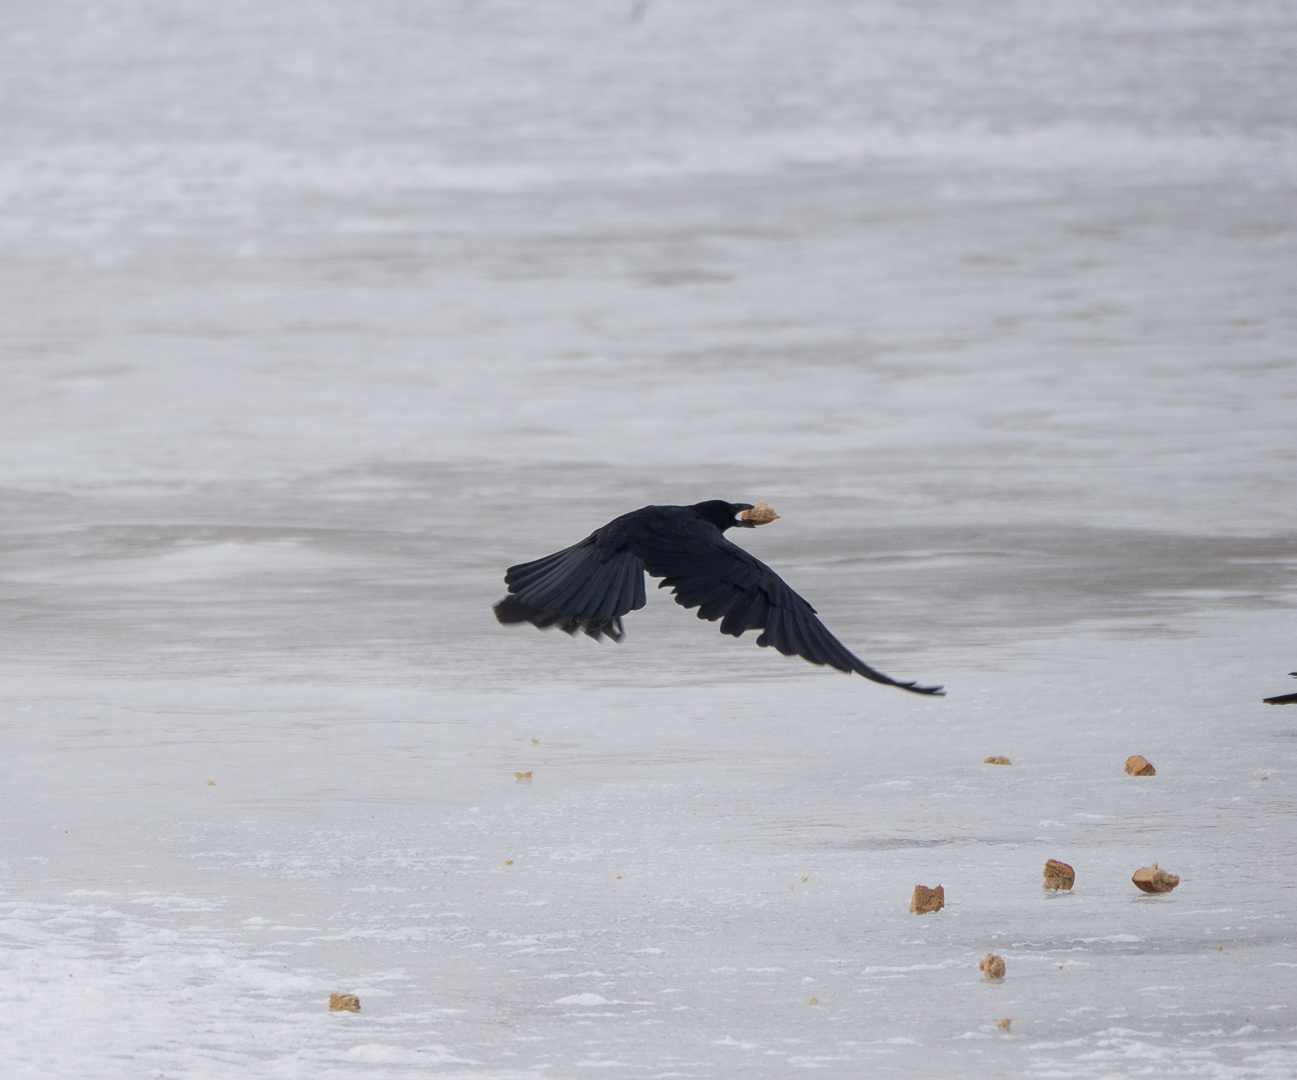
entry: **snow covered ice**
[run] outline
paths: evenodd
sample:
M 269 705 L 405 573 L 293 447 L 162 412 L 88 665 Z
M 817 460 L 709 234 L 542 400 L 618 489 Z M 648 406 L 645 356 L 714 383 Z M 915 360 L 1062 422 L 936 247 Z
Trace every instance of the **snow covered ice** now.
M 66 3 L 8 5 L 0 38 L 0 374 L 0 807 L 0 1059 L 4 1078 L 579 1077 L 951 1076 L 1272 1078 L 1297 1076 L 1294 796 L 1297 709 L 1262 705 L 1297 667 L 1295 8 L 1285 3 L 638 3 Z M 737 538 L 803 592 L 846 645 L 893 677 L 947 684 L 947 699 L 918 699 L 725 638 L 656 594 L 618 647 L 494 624 L 504 567 L 563 547 L 628 508 L 709 498 L 770 502 L 783 519 Z M 1174 894 L 1143 896 L 1129 876 L 1153 861 L 1182 878 Z M 944 885 L 946 909 L 922 918 L 906 912 L 914 884 Z M 1071 893 L 1041 889 L 1046 858 L 1076 867 Z M 329 1012 L 332 991 L 358 994 L 361 1013 Z M 1006 959 L 1002 982 L 976 970 L 988 951 Z M 1154 762 L 1156 777 L 1124 775 L 1131 754 Z

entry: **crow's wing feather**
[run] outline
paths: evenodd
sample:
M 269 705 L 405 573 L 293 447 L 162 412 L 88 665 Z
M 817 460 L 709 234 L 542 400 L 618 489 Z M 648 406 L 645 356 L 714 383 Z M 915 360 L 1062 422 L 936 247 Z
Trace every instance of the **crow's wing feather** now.
M 498 620 L 503 623 L 529 622 L 540 628 L 556 626 L 572 635 L 581 631 L 596 639 L 606 634 L 617 642 L 624 636 L 620 616 L 643 607 L 646 602 L 642 561 L 629 550 L 598 546 L 597 533 L 578 544 L 529 563 L 511 566 L 504 577 L 510 594 L 494 607 Z
M 942 689 L 894 680 L 864 663 L 836 639 L 818 619 L 814 608 L 783 581 L 773 570 L 750 553 L 725 539 L 718 531 L 714 537 L 702 531 L 682 536 L 671 531 L 648 530 L 632 539 L 629 548 L 641 559 L 649 575 L 663 579 L 659 587 L 671 587 L 676 602 L 687 609 L 698 608 L 698 617 L 710 621 L 721 620 L 720 632 L 736 637 L 748 630 L 763 630 L 756 643 L 763 647 L 772 646 L 785 655 L 797 655 L 813 663 L 859 674 L 872 681 L 924 694 L 942 695 Z

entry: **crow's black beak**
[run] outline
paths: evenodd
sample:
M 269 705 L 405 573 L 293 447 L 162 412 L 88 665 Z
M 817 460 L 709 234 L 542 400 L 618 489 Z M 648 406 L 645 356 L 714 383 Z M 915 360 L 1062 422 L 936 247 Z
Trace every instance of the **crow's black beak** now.
M 735 517 L 733 523 L 735 527 L 756 528 L 756 523 L 744 519 L 738 516 L 740 512 L 753 509 L 753 504 L 732 504 L 735 512 Z

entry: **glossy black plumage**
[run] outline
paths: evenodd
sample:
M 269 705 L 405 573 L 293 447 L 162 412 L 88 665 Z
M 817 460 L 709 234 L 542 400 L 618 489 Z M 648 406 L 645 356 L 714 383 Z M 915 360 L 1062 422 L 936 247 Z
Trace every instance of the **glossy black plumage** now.
M 622 616 L 645 605 L 644 573 L 663 579 L 658 587 L 670 587 L 678 605 L 698 609 L 698 618 L 720 622 L 720 632 L 736 637 L 748 630 L 762 630 L 756 644 L 869 679 L 917 693 L 941 695 L 943 689 L 896 681 L 868 666 L 842 645 L 818 620 L 814 608 L 788 586 L 771 568 L 724 537 L 726 528 L 752 526 L 735 515 L 751 506 L 714 500 L 690 506 L 648 506 L 615 519 L 575 545 L 542 558 L 510 567 L 504 578 L 510 594 L 494 606 L 498 621 L 507 624 L 526 622 L 541 628 L 556 626 L 572 635 L 580 631 L 598 640 L 605 635 L 618 642 L 623 638 Z

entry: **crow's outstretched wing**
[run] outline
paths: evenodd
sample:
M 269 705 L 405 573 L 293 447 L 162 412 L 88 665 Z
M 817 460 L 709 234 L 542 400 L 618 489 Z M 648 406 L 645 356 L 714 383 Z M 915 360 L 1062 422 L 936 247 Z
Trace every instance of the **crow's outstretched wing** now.
M 864 663 L 836 639 L 818 619 L 814 608 L 791 588 L 767 565 L 714 530 L 714 537 L 702 531 L 681 535 L 671 530 L 648 530 L 633 538 L 629 546 L 651 576 L 664 578 L 659 587 L 671 587 L 677 604 L 690 609 L 698 607 L 698 617 L 710 621 L 721 620 L 720 632 L 736 637 L 748 630 L 763 630 L 756 643 L 763 647 L 772 646 L 785 655 L 797 655 L 813 663 L 859 674 L 872 681 L 918 693 L 943 696 L 943 689 L 894 680 Z
M 640 559 L 624 547 L 598 544 L 598 531 L 580 543 L 534 561 L 509 567 L 505 579 L 510 594 L 493 607 L 499 621 L 506 624 L 528 622 L 540 628 L 556 626 L 574 636 L 579 630 L 597 640 L 605 635 L 619 642 L 623 637 L 621 616 L 645 606 L 644 566 Z

